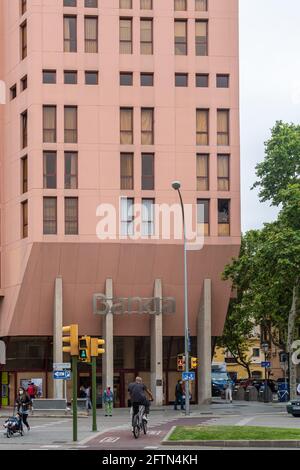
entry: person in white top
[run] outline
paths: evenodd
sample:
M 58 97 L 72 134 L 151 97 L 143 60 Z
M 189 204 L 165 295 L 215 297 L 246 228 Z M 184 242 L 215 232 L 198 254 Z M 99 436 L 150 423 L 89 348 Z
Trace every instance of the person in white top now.
M 300 382 L 297 387 L 297 394 L 300 395 Z

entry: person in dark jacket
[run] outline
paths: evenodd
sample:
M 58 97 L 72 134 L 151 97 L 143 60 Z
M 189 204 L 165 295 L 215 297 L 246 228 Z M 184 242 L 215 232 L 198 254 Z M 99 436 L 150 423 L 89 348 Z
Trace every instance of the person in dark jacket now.
M 174 410 L 177 410 L 177 405 L 180 405 L 182 410 L 184 409 L 183 390 L 182 386 L 182 382 L 183 381 L 179 380 L 178 381 L 175 388 L 175 395 Z
M 32 406 L 32 402 L 31 399 L 23 387 L 19 387 L 18 396 L 16 400 L 17 411 L 21 414 L 23 422 L 29 432 L 30 428 L 28 421 L 27 422 L 30 407 Z

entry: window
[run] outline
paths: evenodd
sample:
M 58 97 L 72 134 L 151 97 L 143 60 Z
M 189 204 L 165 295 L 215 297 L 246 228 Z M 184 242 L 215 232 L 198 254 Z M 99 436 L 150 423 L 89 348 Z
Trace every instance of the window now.
M 207 74 L 196 74 L 196 87 L 208 87 L 209 85 L 209 75 Z
M 207 56 L 208 54 L 208 22 L 206 21 L 196 21 L 196 55 L 199 56 Z
M 24 156 L 21 160 L 21 176 L 22 174 L 21 188 L 22 194 L 25 194 L 28 190 L 28 160 L 27 156 Z
M 68 235 L 78 235 L 78 198 L 76 197 L 66 197 L 65 200 L 65 234 Z
M 86 15 L 85 20 L 85 52 L 88 53 L 97 53 L 98 51 L 98 17 L 87 17 Z
M 16 98 L 17 96 L 17 86 L 16 84 L 14 85 L 10 88 L 10 99 L 12 100 Z
M 77 71 L 64 71 L 64 84 L 77 84 Z
M 25 59 L 27 56 L 27 22 L 25 21 L 20 27 L 21 45 L 21 60 Z
M 229 88 L 229 74 L 217 74 L 217 88 Z
M 56 71 L 54 70 L 43 70 L 43 83 L 46 84 L 56 84 Z
M 187 55 L 187 21 L 177 20 L 175 20 L 175 55 Z
M 252 357 L 259 357 L 260 355 L 260 349 L 258 348 L 253 348 L 252 351 Z
M 140 26 L 140 32 L 141 36 L 140 41 L 140 48 L 141 54 L 145 55 L 149 55 L 153 54 L 153 23 L 152 19 L 141 19 Z
M 208 9 L 208 0 L 195 0 L 195 10 L 198 11 L 207 11 Z
M 133 235 L 134 233 L 134 199 L 132 198 L 121 198 L 121 234 L 122 236 Z
M 27 111 L 26 111 L 21 114 L 21 147 L 22 149 L 28 146 L 28 116 Z
M 98 72 L 96 71 L 86 71 L 85 74 L 85 84 L 88 85 L 97 85 L 98 83 Z
M 26 13 L 27 9 L 27 0 L 20 0 L 20 4 L 21 16 L 22 16 Z
M 78 156 L 77 152 L 65 152 L 64 156 L 65 158 L 65 189 L 77 189 L 78 187 Z
M 218 200 L 218 235 L 221 236 L 229 236 L 230 234 L 230 202 L 229 200 L 225 200 L 221 199 L 223 200 Z
M 76 7 L 77 5 L 77 0 L 64 0 L 64 6 L 67 7 Z
M 122 19 L 121 17 L 120 22 L 120 54 L 132 54 L 132 19 L 128 18 Z
M 187 87 L 188 85 L 188 74 L 184 73 L 176 73 L 175 76 L 175 86 L 178 87 Z
M 44 197 L 43 200 L 43 234 L 48 235 L 53 235 L 57 234 L 57 198 L 55 197 Z
M 229 145 L 229 110 L 219 110 L 221 109 L 217 110 L 217 144 L 220 146 L 225 146 Z
M 20 84 L 21 82 L 21 92 L 26 90 L 28 85 L 27 75 L 26 75 L 21 79 Z
M 84 6 L 87 8 L 98 8 L 98 0 L 85 0 Z
M 209 215 L 210 201 L 205 199 L 198 199 L 197 202 L 197 234 L 199 235 L 203 234 L 205 236 L 209 236 L 210 226 Z
M 120 111 L 120 143 L 123 144 L 133 144 L 133 108 L 121 108 Z
M 152 0 L 140 0 L 140 9 L 148 10 L 152 10 L 153 6 L 152 4 Z
M 22 205 L 22 237 L 23 239 L 28 237 L 28 202 L 27 200 L 23 202 L 22 201 L 21 207 Z
M 198 154 L 197 157 L 197 191 L 205 191 L 209 190 L 209 155 L 207 154 Z
M 152 73 L 141 73 L 140 78 L 141 87 L 142 86 L 153 86 L 154 82 L 154 74 Z
M 56 177 L 57 169 L 57 161 L 56 152 L 52 152 L 46 151 L 43 154 L 43 185 L 44 189 L 55 189 L 57 186 L 57 175 Z
M 77 52 L 77 17 L 75 16 L 64 16 L 64 52 Z
M 230 159 L 229 155 L 218 155 L 217 160 L 218 158 L 218 170 L 217 168 L 218 174 L 218 190 L 221 191 L 229 191 L 230 181 Z
M 154 154 L 149 154 L 144 153 L 143 155 L 142 153 L 142 190 L 154 190 Z
M 121 156 L 121 185 L 120 185 L 122 190 L 133 190 L 134 188 L 134 155 L 131 153 L 122 153 Z
M 144 145 L 153 145 L 154 143 L 154 109 L 152 108 L 142 108 L 141 111 L 141 144 Z
M 43 142 L 46 143 L 55 143 L 56 141 L 56 106 L 43 106 Z
M 142 236 L 146 236 L 145 237 L 154 235 L 154 207 L 155 202 L 154 199 L 147 199 L 143 198 L 142 201 Z
M 196 118 L 197 124 L 196 122 L 197 128 L 197 139 L 196 141 L 197 145 L 208 145 L 209 143 L 209 110 L 205 109 L 198 109 L 197 111 Z
M 133 84 L 133 73 L 131 72 L 121 72 L 120 75 L 120 85 L 123 86 L 132 86 Z
M 187 0 L 174 0 L 174 10 L 177 11 L 186 11 L 187 9 Z
M 122 9 L 132 9 L 132 0 L 119 0 L 119 8 Z
M 75 106 L 65 106 L 64 111 L 64 139 L 65 143 L 77 143 L 78 138 L 77 133 L 77 107 Z

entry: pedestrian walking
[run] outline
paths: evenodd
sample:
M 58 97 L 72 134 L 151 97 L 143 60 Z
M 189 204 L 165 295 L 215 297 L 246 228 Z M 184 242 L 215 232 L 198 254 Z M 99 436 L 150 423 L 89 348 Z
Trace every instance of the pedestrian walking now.
M 112 389 L 111 391 L 111 387 L 107 387 L 104 391 L 103 396 L 103 401 L 105 408 L 105 416 L 112 416 L 112 412 L 114 395 Z
M 180 405 L 182 410 L 184 409 L 183 398 L 183 393 L 182 382 L 183 381 L 179 380 L 178 381 L 175 388 L 175 395 L 174 410 L 177 410 L 177 406 Z
M 86 408 L 87 414 L 89 414 L 89 410 L 92 409 L 91 394 L 91 387 L 89 386 L 85 389 L 86 397 Z
M 20 387 L 18 392 L 18 396 L 16 400 L 17 412 L 21 415 L 22 419 L 22 420 L 28 431 L 31 429 L 27 420 L 28 419 L 29 409 L 32 405 L 32 402 L 30 397 L 23 387 Z
M 36 398 L 36 392 L 37 392 L 35 384 L 32 382 L 30 382 L 27 389 L 27 392 L 31 400 L 35 398 Z
M 231 380 L 229 378 L 225 386 L 225 394 L 226 404 L 229 400 L 230 403 L 232 403 L 232 395 L 233 385 Z

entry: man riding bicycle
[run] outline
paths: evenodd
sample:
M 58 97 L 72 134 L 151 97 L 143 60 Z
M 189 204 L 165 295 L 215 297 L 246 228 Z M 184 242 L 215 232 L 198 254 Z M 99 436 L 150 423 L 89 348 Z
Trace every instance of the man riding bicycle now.
M 128 390 L 130 394 L 130 398 L 133 409 L 132 422 L 133 424 L 134 416 L 139 413 L 139 406 L 141 405 L 145 406 L 145 415 L 149 414 L 150 403 L 146 396 L 146 392 L 148 394 L 151 401 L 153 401 L 153 397 L 152 393 L 146 386 L 143 382 L 141 377 L 136 377 L 135 382 L 129 384 Z

